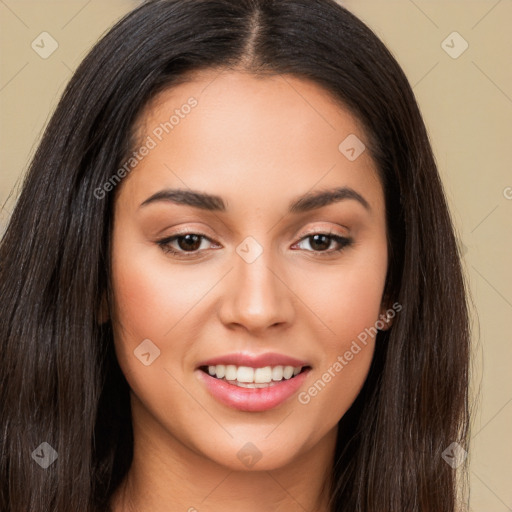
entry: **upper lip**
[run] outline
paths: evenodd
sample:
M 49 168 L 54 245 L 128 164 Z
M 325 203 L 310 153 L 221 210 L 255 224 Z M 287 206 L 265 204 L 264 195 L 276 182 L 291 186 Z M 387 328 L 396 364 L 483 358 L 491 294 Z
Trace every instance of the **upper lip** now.
M 206 366 L 227 365 L 243 366 L 255 368 L 260 368 L 268 366 L 288 366 L 299 367 L 310 366 L 307 362 L 282 354 L 269 352 L 264 354 L 254 355 L 246 353 L 236 353 L 228 354 L 209 359 L 199 363 L 198 367 Z

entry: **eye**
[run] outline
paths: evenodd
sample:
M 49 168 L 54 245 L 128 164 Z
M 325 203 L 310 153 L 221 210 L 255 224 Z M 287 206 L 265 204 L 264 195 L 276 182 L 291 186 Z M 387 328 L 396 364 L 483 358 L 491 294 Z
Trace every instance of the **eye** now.
M 310 247 L 312 249 L 305 249 L 309 252 L 313 252 L 320 256 L 329 255 L 340 252 L 345 248 L 352 244 L 352 240 L 346 237 L 329 232 L 330 233 L 320 232 L 315 233 L 311 233 L 302 238 L 300 242 L 295 245 L 299 246 L 306 242 Z M 338 245 L 338 248 L 327 250 L 332 246 L 333 242 Z
M 189 258 L 198 256 L 202 251 L 207 249 L 212 246 L 221 247 L 204 234 L 200 233 L 187 232 L 173 235 L 156 242 L 165 253 L 169 253 L 176 257 Z M 311 248 L 305 250 L 319 256 L 327 256 L 340 252 L 351 244 L 352 240 L 346 237 L 332 233 L 319 232 L 307 234 L 296 245 L 301 249 L 305 249 L 302 244 L 307 243 Z M 339 247 L 332 249 L 333 243 Z
M 200 250 L 206 249 L 212 244 L 219 246 L 210 240 L 206 235 L 199 233 L 190 233 L 181 233 L 158 241 L 157 243 L 164 252 L 173 254 L 177 257 L 185 257 L 196 256 Z M 206 243 L 203 247 L 203 242 L 210 241 L 210 244 Z

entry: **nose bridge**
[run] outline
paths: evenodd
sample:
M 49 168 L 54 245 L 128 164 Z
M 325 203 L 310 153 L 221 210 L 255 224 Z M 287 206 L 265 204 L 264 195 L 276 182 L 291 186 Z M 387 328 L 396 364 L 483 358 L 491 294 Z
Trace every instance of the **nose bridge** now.
M 261 329 L 279 323 L 285 323 L 291 321 L 293 313 L 293 308 L 287 288 L 275 274 L 279 275 L 280 266 L 273 254 L 270 247 L 265 247 L 252 236 L 247 236 L 236 248 L 236 252 L 233 256 L 233 263 L 234 267 L 222 310 L 222 318 L 225 323 L 235 323 L 244 325 L 248 329 Z

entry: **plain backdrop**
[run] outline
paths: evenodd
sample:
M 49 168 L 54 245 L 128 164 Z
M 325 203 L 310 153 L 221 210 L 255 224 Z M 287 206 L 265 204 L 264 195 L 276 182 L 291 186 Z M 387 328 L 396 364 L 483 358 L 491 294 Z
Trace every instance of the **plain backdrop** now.
M 347 0 L 342 3 L 369 25 L 385 43 L 402 66 L 414 90 L 427 126 L 460 240 L 473 303 L 474 355 L 472 368 L 473 422 L 469 455 L 471 466 L 471 512 L 503 512 L 512 510 L 512 487 L 510 483 L 512 452 L 512 339 L 510 325 L 512 318 L 512 170 L 510 157 L 512 128 L 512 31 L 512 0 L 448 0 L 442 1 L 398 0 Z M 0 0 L 0 235 L 4 230 L 19 191 L 19 186 L 45 126 L 72 72 L 98 38 L 120 17 L 138 3 L 128 0 Z M 36 44 L 45 37 L 44 49 Z

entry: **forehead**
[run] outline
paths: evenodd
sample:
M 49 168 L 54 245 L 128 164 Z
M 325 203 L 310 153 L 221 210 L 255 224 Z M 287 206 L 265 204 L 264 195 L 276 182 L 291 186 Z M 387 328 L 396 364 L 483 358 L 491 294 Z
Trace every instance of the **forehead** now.
M 132 196 L 150 195 L 163 186 L 200 189 L 228 198 L 228 204 L 237 196 L 243 196 L 246 200 L 257 199 L 262 205 L 274 201 L 284 194 L 302 193 L 318 184 L 322 187 L 340 184 L 364 189 L 373 188 L 378 196 L 380 187 L 375 164 L 366 150 L 355 161 L 350 161 L 340 148 L 346 139 L 367 142 L 367 137 L 356 117 L 327 91 L 316 83 L 290 75 L 257 77 L 253 74 L 225 71 L 205 71 L 189 76 L 186 82 L 164 90 L 149 103 L 140 116 L 136 125 L 137 145 L 143 145 L 150 140 L 152 148 L 125 181 L 131 182 Z
M 286 74 L 257 76 L 249 73 L 225 70 L 203 70 L 186 75 L 179 84 L 164 90 L 150 101 L 139 117 L 136 124 L 139 136 L 150 133 L 162 123 L 169 121 L 175 113 L 180 117 L 173 120 L 171 132 L 186 135 L 192 130 L 200 136 L 198 129 L 208 130 L 208 139 L 214 139 L 217 132 L 220 139 L 224 131 L 232 129 L 231 140 L 235 141 L 239 135 L 249 144 L 261 144 L 273 142 L 272 147 L 278 144 L 274 137 L 276 130 L 287 129 L 281 136 L 291 142 L 308 131 L 311 138 L 327 137 L 336 142 L 340 131 L 358 133 L 364 138 L 363 129 L 356 117 L 351 114 L 349 109 L 324 88 L 312 81 Z M 245 137 L 249 128 L 262 137 L 259 141 L 247 141 Z M 189 117 L 187 104 L 193 98 L 197 104 Z M 191 118 L 186 124 L 182 121 L 187 117 Z M 215 130 L 212 126 L 208 122 L 216 122 Z M 178 124 L 186 126 L 178 130 Z

